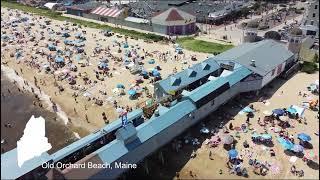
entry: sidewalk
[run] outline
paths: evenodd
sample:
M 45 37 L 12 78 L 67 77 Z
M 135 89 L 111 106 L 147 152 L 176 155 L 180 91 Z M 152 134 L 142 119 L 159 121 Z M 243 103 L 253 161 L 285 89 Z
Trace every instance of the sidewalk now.
M 93 22 L 98 24 L 107 25 L 111 27 L 124 29 L 137 31 L 138 32 L 149 34 L 153 34 L 161 36 L 166 37 L 168 38 L 169 36 L 162 34 L 154 32 L 148 31 L 143 30 L 129 27 L 120 25 L 116 25 L 111 23 L 104 22 L 92 19 L 90 19 L 82 17 L 69 14 L 64 14 L 61 16 L 69 17 L 75 19 L 83 20 L 84 21 Z

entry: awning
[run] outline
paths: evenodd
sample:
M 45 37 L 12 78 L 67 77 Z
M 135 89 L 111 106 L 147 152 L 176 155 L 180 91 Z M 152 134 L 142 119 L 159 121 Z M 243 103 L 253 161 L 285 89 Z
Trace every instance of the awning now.
M 118 17 L 121 13 L 122 12 L 124 11 L 122 10 L 121 10 L 114 8 L 107 8 L 99 7 L 95 9 L 90 13 L 102 16 L 113 17 Z

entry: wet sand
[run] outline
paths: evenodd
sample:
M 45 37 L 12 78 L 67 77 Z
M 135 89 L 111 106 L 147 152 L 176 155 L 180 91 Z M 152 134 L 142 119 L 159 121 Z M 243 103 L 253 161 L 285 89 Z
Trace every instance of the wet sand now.
M 52 149 L 47 152 L 50 154 L 62 148 L 71 143 L 75 140 L 73 133 L 70 128 L 64 125 L 60 119 L 59 121 L 56 114 L 45 109 L 39 107 L 39 101 L 34 106 L 32 102 L 36 100 L 34 96 L 30 93 L 21 89 L 19 93 L 18 87 L 11 82 L 1 73 L 1 135 L 1 139 L 5 139 L 5 143 L 1 144 L 2 153 L 6 152 L 13 149 L 17 146 L 16 142 L 22 137 L 25 126 L 28 121 L 33 114 L 36 117 L 42 116 L 46 121 L 46 136 L 49 142 L 52 146 Z M 12 124 L 12 129 L 4 126 L 8 123 Z M 9 88 L 10 94 L 8 91 Z

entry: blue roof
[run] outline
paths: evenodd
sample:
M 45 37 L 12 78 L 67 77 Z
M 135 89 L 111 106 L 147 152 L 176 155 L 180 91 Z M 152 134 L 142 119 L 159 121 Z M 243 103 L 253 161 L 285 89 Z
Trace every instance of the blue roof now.
M 5 153 L 1 155 L 1 179 L 15 179 L 25 174 L 42 165 L 42 164 L 51 160 L 50 155 L 47 153 L 42 153 L 42 155 L 38 157 L 36 157 L 27 161 L 20 167 L 18 166 L 17 153 L 17 148 L 14 149 Z
M 149 139 L 163 130 L 167 128 L 171 125 L 175 123 L 183 117 L 188 114 L 192 112 L 196 109 L 195 105 L 189 100 L 185 100 L 176 104 L 176 105 L 164 111 L 166 113 L 159 111 L 160 116 L 151 118 L 151 119 L 138 127 L 137 126 L 138 133 L 137 135 L 141 142 L 143 142 Z
M 190 113 L 196 109 L 194 105 L 190 100 L 186 100 L 181 102 L 174 106 L 168 109 L 163 109 L 159 112 L 161 116 L 153 117 L 149 120 L 136 128 L 138 132 L 137 131 L 137 135 L 139 142 L 134 141 L 126 146 L 122 141 L 116 139 L 107 145 L 101 148 L 95 152 L 104 163 L 111 163 L 115 161 L 124 155 L 129 152 L 128 147 L 133 144 L 135 147 L 129 147 L 132 149 L 136 147 L 154 136 L 179 120 L 184 116 Z
M 220 66 L 216 61 L 211 58 L 208 59 L 200 63 L 196 64 L 189 68 L 175 74 L 168 78 L 164 79 L 159 82 L 159 85 L 163 88 L 165 92 L 175 91 L 180 89 L 194 82 L 211 73 L 219 69 L 221 67 Z
M 228 80 L 224 77 L 218 77 L 216 80 L 210 81 L 206 83 L 192 91 L 190 93 L 188 96 L 193 102 L 197 102 L 198 101 L 202 98 L 214 91 L 218 88 L 227 83 L 228 83 Z
M 285 46 L 273 40 L 264 40 L 254 43 L 245 43 L 233 48 L 218 55 L 212 58 L 215 60 L 221 60 L 234 61 L 243 65 L 254 72 L 263 76 L 270 72 L 280 64 L 284 62 L 294 56 L 294 54 L 288 50 Z M 251 65 L 251 60 L 255 60 L 255 67 Z
M 230 86 L 231 86 L 239 82 L 246 77 L 252 73 L 250 70 L 245 67 L 241 66 L 243 67 L 239 67 L 239 68 L 234 70 L 231 74 L 225 77 L 229 82 Z
M 81 148 L 94 141 L 98 139 L 104 135 L 104 132 L 110 132 L 121 127 L 122 125 L 122 121 L 120 118 L 116 120 L 107 125 L 103 128 L 95 133 L 92 133 L 87 136 L 84 137 L 65 147 L 62 149 L 51 155 L 54 161 L 58 161 L 63 158 Z M 132 120 L 142 115 L 143 113 L 141 109 L 135 109 L 135 110 L 127 114 L 127 117 L 128 121 Z

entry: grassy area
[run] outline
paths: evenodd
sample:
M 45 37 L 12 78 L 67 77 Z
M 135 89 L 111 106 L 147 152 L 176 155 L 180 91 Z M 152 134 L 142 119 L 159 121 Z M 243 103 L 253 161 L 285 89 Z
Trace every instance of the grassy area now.
M 199 40 L 197 40 L 191 37 L 188 37 L 184 38 L 178 38 L 177 43 L 178 43 L 184 48 L 192 51 L 208 53 L 217 54 L 225 51 L 235 46 L 231 45 L 227 45 L 210 42 Z
M 32 7 L 17 3 L 16 2 L 8 1 L 1 0 L 1 7 L 5 7 L 13 9 L 17 9 L 23 11 L 36 14 L 42 16 L 49 17 L 47 18 L 63 21 L 68 21 L 72 23 L 76 23 L 76 24 L 92 28 L 103 29 L 109 29 L 113 31 L 114 32 L 131 37 L 140 39 L 156 41 L 161 41 L 166 39 L 162 36 L 149 33 L 142 33 L 137 31 L 119 28 L 112 27 L 107 25 L 104 25 L 92 22 L 85 21 L 68 17 L 62 16 L 62 14 L 58 12 L 52 11 L 47 9 Z
M 319 70 L 318 64 L 313 62 L 304 62 L 302 66 L 302 67 L 301 71 L 304 72 L 309 73 L 307 74 L 312 74 Z

